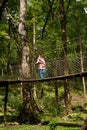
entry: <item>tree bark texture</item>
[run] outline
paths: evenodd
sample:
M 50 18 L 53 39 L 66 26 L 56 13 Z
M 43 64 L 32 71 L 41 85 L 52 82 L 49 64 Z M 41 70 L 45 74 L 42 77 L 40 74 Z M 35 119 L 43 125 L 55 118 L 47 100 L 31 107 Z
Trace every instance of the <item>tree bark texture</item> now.
M 80 50 L 80 54 L 81 66 L 81 73 L 84 72 L 84 64 L 82 51 L 82 46 L 81 35 L 79 33 L 79 42 Z M 82 81 L 83 87 L 84 96 L 86 99 L 87 94 L 86 96 L 86 88 L 85 77 L 82 77 Z M 78 28 L 79 28 L 79 27 L 78 26 Z
M 61 31 L 62 43 L 62 56 L 64 60 L 64 75 L 67 75 L 68 73 L 68 69 L 67 68 L 68 66 L 66 57 L 67 51 L 67 45 L 66 30 L 66 17 L 64 7 L 64 0 L 60 0 L 59 4 L 60 18 Z M 71 99 L 69 87 L 69 83 L 67 79 L 64 81 L 64 82 L 65 98 L 64 96 L 65 102 L 65 111 L 67 114 L 70 113 L 71 109 Z
M 20 0 L 20 19 L 19 28 L 19 32 L 21 37 L 22 47 L 22 57 L 21 72 L 21 76 L 24 80 L 24 78 L 29 78 L 29 53 L 30 51 L 29 46 L 29 42 L 27 36 L 27 32 L 26 27 L 27 29 L 26 24 L 26 19 L 27 15 L 26 12 L 27 14 L 26 10 L 27 6 L 26 8 L 26 2 L 27 4 L 26 0 Z
M 39 118 L 38 117 L 37 112 L 40 111 L 34 99 L 32 91 L 32 84 L 28 83 L 23 83 L 23 87 L 22 85 L 23 89 L 22 87 L 23 99 L 23 110 L 21 114 L 20 112 L 21 121 L 19 122 L 24 123 L 26 124 L 27 123 L 31 124 L 40 122 Z
M 22 48 L 22 58 L 21 62 L 22 60 L 21 67 L 21 76 L 22 80 L 27 79 L 29 79 L 30 74 L 29 69 L 29 51 L 30 53 L 29 43 L 27 35 L 26 25 L 27 11 L 27 0 L 20 0 L 20 18 L 19 29 L 19 33 L 21 38 Z M 38 117 L 36 116 L 36 112 L 38 109 L 37 104 L 36 104 L 34 99 L 33 96 L 31 88 L 31 84 L 27 83 L 22 83 L 22 87 L 23 101 L 23 110 L 21 114 L 20 115 L 21 119 L 20 117 L 21 121 L 19 122 L 26 123 L 36 123 L 38 121 Z

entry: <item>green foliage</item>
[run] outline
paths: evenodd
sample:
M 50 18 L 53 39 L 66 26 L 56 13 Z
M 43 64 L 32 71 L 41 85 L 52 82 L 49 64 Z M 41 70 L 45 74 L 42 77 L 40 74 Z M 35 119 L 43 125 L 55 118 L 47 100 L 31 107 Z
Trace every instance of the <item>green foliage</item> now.
M 0 116 L 3 115 L 3 111 L 4 103 L 3 98 L 4 100 L 4 96 L 1 95 L 0 98 Z
M 14 94 L 10 93 L 8 97 L 10 97 L 8 99 L 8 103 L 9 109 L 14 109 L 15 110 L 14 115 L 16 111 L 17 114 L 18 113 L 20 113 L 21 109 L 22 111 L 23 105 L 23 101 L 21 96 L 17 94 Z
M 16 1 L 12 0 L 11 1 L 9 0 L 8 1 L 7 7 L 9 8 L 10 12 L 10 13 L 16 11 L 14 12 L 19 11 L 19 7 L 20 1 L 18 0 L 14 0 Z
M 49 130 L 49 129 L 48 125 L 43 126 L 45 125 L 38 126 L 40 125 L 26 125 L 22 124 L 22 125 L 13 126 L 9 126 L 2 128 L 4 127 L 0 128 L 0 130 L 36 130 L 34 129 L 38 128 L 38 130 Z M 65 126 L 67 127 L 61 126 L 57 126 L 59 127 L 55 129 L 58 130 L 80 130 L 80 127 L 74 126 L 75 127 L 71 127 Z M 66 124 L 67 124 L 67 123 L 66 122 Z
M 29 35 L 31 53 L 32 53 L 34 48 L 33 47 L 32 42 L 33 44 L 33 24 L 35 21 L 36 31 L 36 46 L 35 44 L 36 49 L 35 56 L 37 56 L 38 55 L 40 51 L 42 51 L 44 56 L 48 59 L 52 59 L 56 57 L 57 58 L 61 56 L 62 50 L 63 49 L 61 43 L 60 19 L 59 14 L 59 1 L 54 2 L 53 5 L 47 1 L 43 0 L 45 1 L 32 0 L 30 1 L 28 0 L 28 4 L 27 8 L 28 12 L 27 22 L 28 30 L 28 37 Z M 87 51 L 86 39 L 87 31 L 87 15 L 84 10 L 84 7 L 87 7 L 87 5 L 86 0 L 78 2 L 74 0 L 69 5 L 68 1 L 64 1 L 64 5 L 66 12 L 65 12 L 67 23 L 66 29 L 67 31 L 67 51 L 68 57 L 72 58 L 75 57 L 80 50 L 79 47 L 79 36 L 81 36 L 82 48 L 86 53 Z M 18 63 L 17 60 L 18 55 L 17 52 L 17 46 L 20 46 L 20 42 L 15 44 L 14 33 L 16 33 L 18 28 L 19 10 L 19 1 L 17 0 L 9 0 L 7 5 L 6 5 L 8 10 L 7 14 L 3 13 L 5 18 L 0 25 L 0 74 L 5 66 L 5 70 L 8 62 L 8 44 L 10 39 L 11 44 L 10 53 L 11 57 L 10 58 L 10 64 L 14 64 Z M 58 106 L 53 96 L 51 97 L 47 95 L 42 99 L 43 101 L 44 111 L 47 113 L 51 113 L 50 115 L 54 117 L 55 117 L 63 111 L 63 106 L 62 102 L 58 103 Z M 17 92 L 14 96 L 14 94 L 10 92 L 9 97 L 8 108 L 15 109 L 18 113 L 22 108 L 22 99 L 20 95 L 19 97 Z M 74 83 L 71 80 L 70 86 L 75 89 L 79 94 L 80 90 L 82 92 L 81 84 L 81 80 L 79 79 L 80 80 L 75 80 Z M 9 36 L 8 31 L 9 33 L 9 28 L 7 18 L 11 20 L 12 27 L 15 27 L 11 29 L 11 36 Z M 51 122 L 50 125 L 50 129 L 53 130 L 55 129 L 55 123 Z M 0 97 L 0 106 L 4 105 L 3 104 L 2 97 L 4 96 Z M 65 95 L 61 94 L 60 96 L 61 98 Z M 69 66 L 73 66 L 72 62 Z M 42 30 L 43 32 L 43 40 L 42 37 Z M 34 20 L 33 15 L 35 15 L 35 19 Z M 73 117 L 73 114 L 69 116 Z M 52 8 L 51 10 L 50 12 L 50 8 Z M 62 129 L 64 128 L 60 128 L 60 130 Z M 69 6 L 67 9 L 68 4 Z M 13 29 L 14 29 L 14 31 L 13 33 Z M 31 58 L 32 60 L 32 55 Z
M 4 31 L 1 31 L 0 34 L 0 40 L 1 38 L 0 42 L 2 42 L 4 40 L 8 40 L 10 37 L 7 35 L 9 34 Z
M 51 94 L 50 96 L 44 97 L 43 100 L 44 111 L 45 113 L 49 113 L 49 115 L 54 117 L 59 116 L 57 115 L 63 112 L 63 110 L 62 103 L 58 103 L 57 105 L 56 99 L 51 97 Z
M 50 122 L 49 125 L 50 129 L 49 127 L 49 130 L 56 130 L 56 125 L 58 125 L 54 122 Z

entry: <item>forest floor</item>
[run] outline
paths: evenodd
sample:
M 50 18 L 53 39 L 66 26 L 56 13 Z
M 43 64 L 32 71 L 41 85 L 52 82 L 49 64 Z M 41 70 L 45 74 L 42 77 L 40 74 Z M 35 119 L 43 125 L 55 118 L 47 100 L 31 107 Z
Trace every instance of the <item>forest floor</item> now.
M 70 96 L 72 96 L 72 100 L 71 98 L 73 104 L 77 105 L 76 104 L 83 106 L 84 104 L 87 105 L 87 96 L 84 96 L 82 93 L 82 95 L 74 93 Z
M 44 117 L 44 122 L 41 124 L 34 126 L 36 125 L 32 125 L 30 129 L 30 126 L 24 126 L 23 127 L 27 127 L 26 128 L 26 130 L 38 130 L 36 129 L 40 130 L 40 129 L 42 130 L 42 127 L 46 130 L 46 129 L 49 130 L 49 126 L 48 125 L 50 122 L 56 124 L 58 128 L 59 126 L 60 130 L 72 130 L 76 129 L 74 130 L 79 130 L 81 127 L 85 118 L 87 115 L 87 100 L 86 96 L 85 98 L 83 94 L 73 93 L 71 95 L 72 99 L 71 100 L 73 112 L 71 114 L 61 117 L 62 116 L 58 117 L 60 116 L 56 117 Z M 13 128 L 14 125 L 16 127 L 16 129 L 14 129 L 15 130 L 17 129 L 18 130 L 20 130 L 20 129 L 22 127 L 22 126 L 19 126 L 20 125 L 16 122 L 15 121 L 11 122 L 8 122 L 7 124 L 7 128 L 8 126 Z M 3 121 L 0 125 L 0 129 L 2 130 L 3 127 L 3 130 L 5 130 L 4 127 Z M 18 129 L 17 128 L 17 127 L 21 127 Z M 9 127 L 8 130 L 10 130 Z M 25 130 L 25 128 L 24 129 L 22 130 Z M 48 124 L 45 124 L 46 123 Z

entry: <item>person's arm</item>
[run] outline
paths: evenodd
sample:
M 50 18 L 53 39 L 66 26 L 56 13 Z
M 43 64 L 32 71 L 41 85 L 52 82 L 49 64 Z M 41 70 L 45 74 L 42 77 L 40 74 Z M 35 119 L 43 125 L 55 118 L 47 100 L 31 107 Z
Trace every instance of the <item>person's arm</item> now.
M 36 63 L 34 64 L 38 64 L 39 62 L 40 57 L 38 57 Z

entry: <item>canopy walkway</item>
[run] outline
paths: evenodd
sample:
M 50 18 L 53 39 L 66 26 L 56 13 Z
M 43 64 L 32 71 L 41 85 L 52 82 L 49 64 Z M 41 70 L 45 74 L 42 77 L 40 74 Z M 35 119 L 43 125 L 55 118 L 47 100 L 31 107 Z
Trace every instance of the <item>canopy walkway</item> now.
M 31 71 L 29 79 L 20 79 L 20 72 L 21 66 L 19 65 L 11 65 L 9 71 L 9 73 L 7 73 L 7 69 L 6 68 L 2 66 L 2 68 L 0 68 L 0 83 L 6 81 L 10 83 L 13 82 L 25 82 L 29 81 L 33 82 L 38 80 L 38 81 L 58 79 L 63 79 L 76 77 L 81 76 L 86 76 L 87 74 L 87 55 L 83 55 L 82 60 L 80 56 L 81 55 L 78 55 L 73 58 L 71 57 L 68 58 L 68 56 L 66 59 L 60 58 L 47 61 L 46 62 L 46 75 L 44 79 L 40 79 L 39 77 L 38 68 L 36 65 L 34 68 L 34 64 L 30 64 L 30 69 Z

